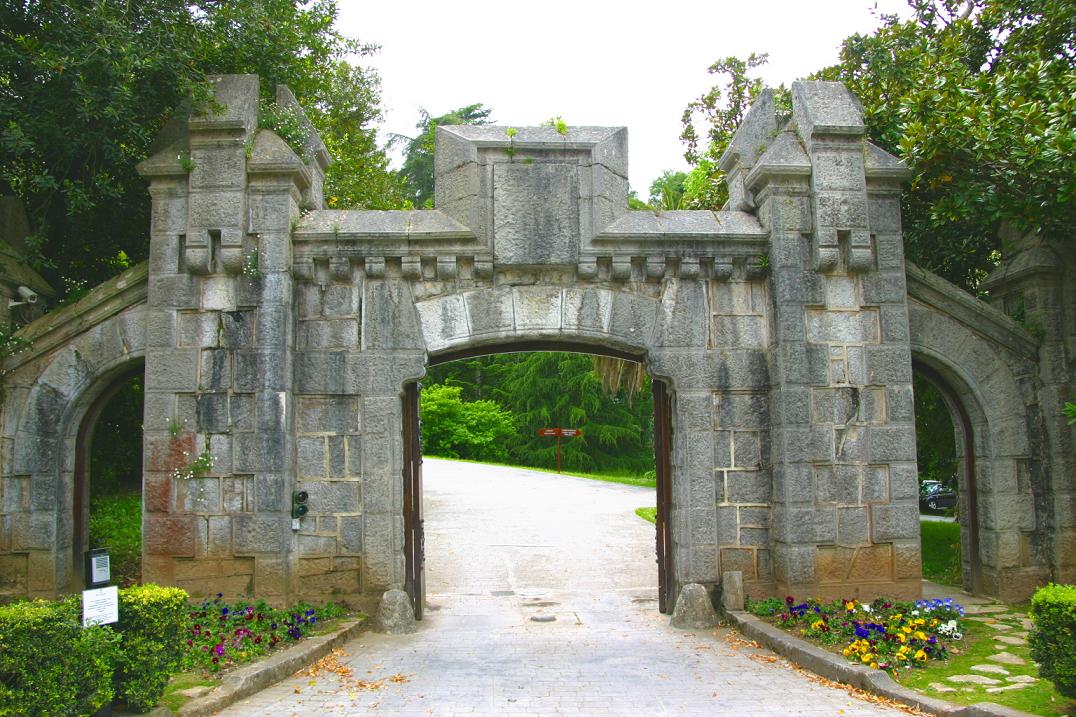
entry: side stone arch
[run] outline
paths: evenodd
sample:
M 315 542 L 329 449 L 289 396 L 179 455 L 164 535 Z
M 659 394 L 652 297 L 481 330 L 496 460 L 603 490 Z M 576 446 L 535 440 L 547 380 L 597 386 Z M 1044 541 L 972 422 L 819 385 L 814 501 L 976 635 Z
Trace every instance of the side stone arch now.
M 1050 576 L 1051 518 L 1047 502 L 1048 482 L 1039 458 L 1042 448 L 1038 427 L 1041 423 L 1035 390 L 1036 365 L 1033 340 L 1005 316 L 952 287 L 914 267 L 909 267 L 909 322 L 912 357 L 917 370 L 940 389 L 953 415 L 961 464 L 959 474 L 965 588 L 1007 599 L 1023 599 Z
M 5 382 L 3 454 L 3 540 L 0 544 L 0 561 L 6 580 L 0 591 L 42 596 L 77 588 L 78 578 L 73 572 L 76 447 L 81 426 L 88 412 L 119 377 L 140 369 L 145 355 L 145 304 L 130 305 L 85 329 L 87 304 L 80 303 L 45 319 L 43 327 L 28 326 L 28 335 L 34 338 L 27 356 L 11 370 Z M 66 334 L 60 342 L 49 348 L 56 332 Z

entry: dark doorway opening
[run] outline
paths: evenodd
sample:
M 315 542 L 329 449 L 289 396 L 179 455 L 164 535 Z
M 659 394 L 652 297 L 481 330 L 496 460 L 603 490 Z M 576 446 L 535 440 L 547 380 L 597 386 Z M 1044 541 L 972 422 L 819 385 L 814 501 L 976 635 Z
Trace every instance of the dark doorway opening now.
M 631 464 L 625 444 L 638 454 L 641 442 L 645 449 L 645 464 L 638 472 L 655 488 L 656 518 L 654 545 L 657 554 L 659 610 L 669 612 L 672 607 L 672 552 L 669 526 L 672 426 L 671 393 L 663 381 L 645 379 L 640 356 L 559 342 L 487 347 L 431 357 L 429 373 L 421 391 L 417 382 L 407 385 L 403 396 L 405 572 L 406 588 L 420 618 L 424 607 L 425 532 L 422 493 L 422 454 L 424 446 L 436 455 L 554 470 L 556 452 L 563 451 L 565 470 L 600 471 L 603 466 Z M 616 419 L 603 425 L 593 412 L 602 410 L 596 400 L 584 406 L 563 406 L 574 393 L 581 361 L 607 384 L 601 401 L 635 402 L 634 406 L 614 405 L 621 413 L 615 418 L 625 420 L 627 413 L 642 411 L 646 419 L 634 427 L 635 439 L 618 444 Z M 581 429 L 596 445 L 604 441 L 611 451 L 588 456 L 582 442 L 566 439 L 559 448 L 551 438 L 539 436 L 537 430 L 561 423 L 558 428 Z M 444 417 L 452 413 L 453 428 L 471 419 L 458 413 L 470 401 L 484 423 L 475 432 L 486 432 L 470 446 L 450 443 L 466 430 L 447 431 Z M 500 430 L 497 399 L 507 406 L 515 433 L 508 449 L 492 440 Z M 635 395 L 628 400 L 620 391 L 624 383 L 637 383 Z M 589 376 L 592 395 L 604 388 Z M 527 381 L 534 381 L 533 391 L 525 388 Z
M 84 415 L 77 434 L 74 474 L 73 573 L 79 583 L 83 578 L 83 554 L 86 549 L 107 548 L 110 554 L 112 583 L 124 586 L 139 583 L 141 578 L 142 478 L 143 396 L 144 366 L 140 363 L 113 379 L 94 401 Z
M 972 421 L 960 396 L 941 372 L 923 361 L 914 361 L 914 378 L 922 549 L 924 578 L 933 582 L 958 587 L 975 594 L 981 591 L 975 445 Z

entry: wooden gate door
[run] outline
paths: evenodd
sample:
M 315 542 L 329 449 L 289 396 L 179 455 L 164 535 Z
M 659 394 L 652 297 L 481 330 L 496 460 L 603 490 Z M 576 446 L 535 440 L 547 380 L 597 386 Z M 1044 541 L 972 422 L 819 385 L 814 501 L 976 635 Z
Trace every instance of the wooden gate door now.
M 403 469 L 405 580 L 405 590 L 411 598 L 416 619 L 422 620 L 424 597 L 423 573 L 424 565 L 424 537 L 422 511 L 421 470 L 422 458 L 421 453 L 419 411 L 419 383 L 410 383 L 405 388 L 403 399 L 403 428 L 404 452 Z
M 669 515 L 671 504 L 671 487 L 670 483 L 672 426 L 671 421 L 671 401 L 666 384 L 658 380 L 652 380 L 652 386 L 654 417 L 654 450 L 656 473 L 657 510 L 656 515 L 656 548 L 658 568 L 659 597 L 659 610 L 663 613 L 671 613 L 674 604 L 673 587 L 673 572 L 671 534 L 669 523 Z

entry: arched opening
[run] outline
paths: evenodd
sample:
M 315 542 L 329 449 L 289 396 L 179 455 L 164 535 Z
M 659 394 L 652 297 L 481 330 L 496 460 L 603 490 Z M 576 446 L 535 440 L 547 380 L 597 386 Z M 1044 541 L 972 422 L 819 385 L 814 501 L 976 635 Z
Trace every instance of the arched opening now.
M 917 357 L 913 362 L 916 396 L 916 416 L 919 451 L 921 529 L 924 579 L 961 588 L 976 595 L 982 591 L 982 568 L 979 547 L 979 506 L 974 425 L 964 399 L 941 369 Z M 952 425 L 951 431 L 946 430 L 946 419 Z
M 111 378 L 90 404 L 79 423 L 75 443 L 72 551 L 74 584 L 84 584 L 83 556 L 87 549 L 108 548 L 111 561 L 112 584 L 127 585 L 139 582 L 141 577 L 142 459 L 143 384 L 144 378 L 143 363 L 139 360 Z
M 420 615 L 427 588 L 440 593 L 451 572 L 435 562 L 431 563 L 428 577 L 422 569 L 428 559 L 433 561 L 489 561 L 489 555 L 463 555 L 444 533 L 462 529 L 458 497 L 448 495 L 446 479 L 471 492 L 473 533 L 483 533 L 487 543 L 498 530 L 533 538 L 519 538 L 518 545 L 500 542 L 497 568 L 513 578 L 504 584 L 486 584 L 485 592 L 505 597 L 520 593 L 520 586 L 541 589 L 543 580 L 552 591 L 580 583 L 563 567 L 585 562 L 595 591 L 610 576 L 618 560 L 611 553 L 621 549 L 630 557 L 632 578 L 650 587 L 649 599 L 636 594 L 634 600 L 655 600 L 662 611 L 671 611 L 670 491 L 671 397 L 665 382 L 645 376 L 644 355 L 563 341 L 533 341 L 474 347 L 433 355 L 421 389 L 409 383 L 404 399 L 406 584 Z M 422 452 L 521 467 L 503 473 L 474 464 L 429 460 L 423 473 Z M 586 497 L 589 490 L 617 506 L 611 518 Z M 559 469 L 565 473 L 604 474 L 611 482 L 552 476 Z M 585 523 L 585 528 L 568 551 L 561 541 L 568 530 Z M 614 536 L 618 519 L 627 528 L 623 547 Z M 533 590 L 521 590 L 531 594 L 531 606 L 546 602 Z M 660 561 L 655 575 L 652 554 L 656 546 Z

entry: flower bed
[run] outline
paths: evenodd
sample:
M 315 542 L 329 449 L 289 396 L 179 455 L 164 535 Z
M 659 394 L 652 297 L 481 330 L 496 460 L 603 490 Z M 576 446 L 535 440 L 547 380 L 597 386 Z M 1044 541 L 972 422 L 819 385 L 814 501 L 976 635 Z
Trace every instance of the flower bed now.
M 273 608 L 263 601 L 226 603 L 219 592 L 213 600 L 207 600 L 189 612 L 185 638 L 184 669 L 216 672 L 257 659 L 279 645 L 293 643 L 310 634 L 318 622 L 343 616 L 344 610 L 330 602 L 320 609 L 301 602 L 286 610 Z
M 852 662 L 862 663 L 876 669 L 891 671 L 914 667 L 932 660 L 943 660 L 952 652 L 960 652 L 953 644 L 962 640 L 964 608 L 950 599 L 909 602 L 895 602 L 879 598 L 871 603 L 862 603 L 852 599 L 827 602 L 812 599 L 798 602 L 792 597 L 787 597 L 783 603 L 775 598 L 749 602 L 747 608 L 753 614 L 770 619 L 777 626 L 794 632 L 816 643 L 837 649 Z

